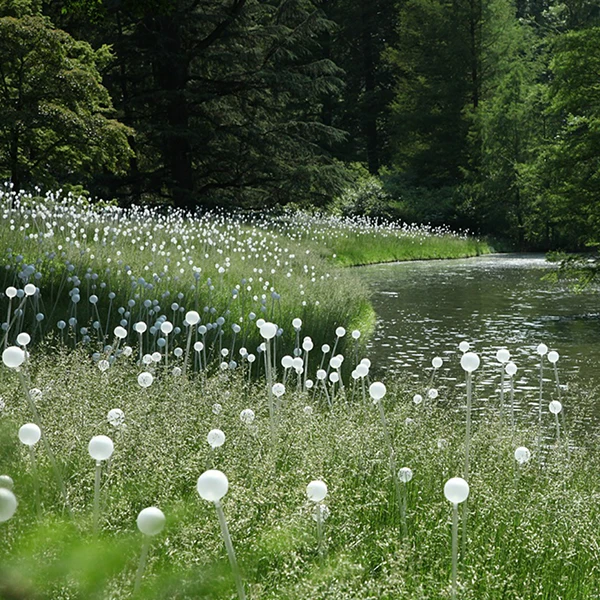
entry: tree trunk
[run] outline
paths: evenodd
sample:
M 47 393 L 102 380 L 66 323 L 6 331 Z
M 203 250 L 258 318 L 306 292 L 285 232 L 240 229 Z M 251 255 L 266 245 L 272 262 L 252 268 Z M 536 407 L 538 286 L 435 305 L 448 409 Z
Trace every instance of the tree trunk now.
M 372 34 L 375 7 L 374 0 L 361 0 L 361 40 L 363 64 L 363 74 L 365 99 L 363 105 L 363 112 L 362 119 L 364 132 L 366 140 L 367 160 L 369 172 L 376 175 L 379 170 L 377 119 L 375 102 L 376 86 L 376 80 Z

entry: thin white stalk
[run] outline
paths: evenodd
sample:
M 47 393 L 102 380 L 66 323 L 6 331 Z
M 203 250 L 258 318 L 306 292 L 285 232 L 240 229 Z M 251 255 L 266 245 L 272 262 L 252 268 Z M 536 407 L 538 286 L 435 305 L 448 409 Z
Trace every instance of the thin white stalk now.
M 100 490 L 101 474 L 102 464 L 100 460 L 96 461 L 95 474 L 94 498 L 93 511 L 93 520 L 94 518 L 93 529 L 94 533 L 97 534 L 99 527 L 100 503 Z
M 42 512 L 41 509 L 40 491 L 39 480 L 37 470 L 34 447 L 30 446 L 29 448 L 31 464 L 32 472 L 34 487 L 34 491 L 36 507 L 38 517 L 41 517 Z
M 150 536 L 144 536 L 144 540 L 142 550 L 138 567 L 136 577 L 134 588 L 134 596 L 138 594 L 141 584 L 141 583 L 145 569 L 147 558 L 149 551 L 151 540 Z
M 378 400 L 377 404 L 384 433 L 385 440 L 388 447 L 389 455 L 389 461 L 390 469 L 394 483 L 398 502 L 401 503 L 402 499 L 400 484 L 398 477 L 394 451 L 383 407 L 382 400 Z
M 229 560 L 235 580 L 239 600 L 245 600 L 246 597 L 244 587 L 238 566 L 234 549 L 229 531 L 221 503 L 218 500 L 215 505 L 221 529 L 222 536 L 225 544 Z
M 452 600 L 456 600 L 457 596 L 457 577 L 458 555 L 458 504 L 454 503 L 453 506 L 452 538 Z
M 500 395 L 500 415 L 501 421 L 503 421 L 504 415 L 504 393 L 505 375 L 504 364 L 501 364 L 501 372 Z

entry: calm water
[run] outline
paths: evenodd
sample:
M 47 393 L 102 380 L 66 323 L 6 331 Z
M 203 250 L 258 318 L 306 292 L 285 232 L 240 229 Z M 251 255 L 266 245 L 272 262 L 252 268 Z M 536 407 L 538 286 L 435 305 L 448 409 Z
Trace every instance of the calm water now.
M 377 330 L 370 343 L 368 355 L 377 367 L 408 373 L 426 384 L 431 373 L 431 359 L 436 355 L 443 358 L 445 364 L 438 372 L 435 385 L 441 392 L 465 381 L 460 365 L 459 341 L 466 340 L 482 359 L 482 367 L 477 374 L 479 400 L 497 398 L 500 368 L 494 356 L 498 348 L 507 347 L 519 369 L 515 379 L 515 399 L 528 404 L 536 403 L 539 375 L 539 359 L 534 350 L 541 341 L 561 354 L 557 369 L 562 383 L 575 379 L 600 380 L 600 289 L 590 289 L 577 295 L 565 287 L 542 281 L 542 277 L 552 268 L 541 255 L 496 255 L 462 260 L 412 262 L 361 267 L 359 271 L 373 291 L 372 301 L 378 317 Z M 548 390 L 554 385 L 553 373 L 546 361 L 545 372 Z

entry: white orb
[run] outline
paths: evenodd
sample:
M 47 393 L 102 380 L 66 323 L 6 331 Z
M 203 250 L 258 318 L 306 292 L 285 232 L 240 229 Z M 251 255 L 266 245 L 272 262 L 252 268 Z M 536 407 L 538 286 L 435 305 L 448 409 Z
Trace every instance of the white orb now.
M 542 343 L 541 343 L 537 346 L 536 351 L 540 356 L 543 356 L 547 354 L 548 352 L 548 348 L 546 344 Z
M 123 356 L 128 357 L 129 357 L 132 355 L 133 351 L 132 347 L 127 345 L 125 347 L 124 345 L 122 352 Z
M 305 386 L 307 390 L 313 389 L 314 383 L 311 379 L 307 379 L 305 383 Z
M 253 410 L 248 408 L 241 411 L 240 416 L 241 421 L 246 424 L 249 425 L 253 422 L 255 418 L 255 414 Z
M 369 393 L 372 399 L 375 401 L 381 400 L 385 395 L 386 393 L 386 388 L 384 384 L 380 382 L 375 382 L 370 385 L 369 389 Z
M 212 409 L 213 414 L 218 415 L 222 412 L 222 405 L 218 403 L 214 403 L 216 404 L 213 404 Z
M 266 322 L 265 320 L 261 318 L 256 321 L 256 326 L 260 329 L 265 322 Z
M 277 383 L 272 386 L 272 393 L 277 397 L 282 397 L 285 392 L 285 386 L 281 383 Z
M 134 324 L 133 328 L 138 334 L 142 334 L 146 332 L 147 328 L 147 324 L 145 322 L 141 321 Z
M 31 339 L 30 335 L 25 332 L 23 332 L 18 335 L 16 339 L 17 343 L 21 346 L 26 346 L 30 343 Z
M 313 480 L 307 485 L 306 492 L 309 499 L 314 502 L 321 502 L 326 496 L 328 491 L 327 486 L 322 480 Z
M 27 284 L 26 286 L 25 284 L 24 291 L 26 296 L 31 296 L 35 294 L 36 290 L 36 289 L 35 285 L 31 284 Z
M 504 349 L 499 349 L 496 354 L 496 358 L 499 362 L 503 364 L 508 362 L 510 359 L 510 352 L 506 349 L 502 348 Z
M 323 380 L 326 378 L 327 374 L 325 370 L 321 369 L 319 369 L 318 371 L 317 369 L 316 375 L 317 379 L 322 380 Z
M 10 368 L 17 368 L 22 365 L 25 360 L 25 352 L 20 348 L 16 346 L 10 346 L 4 350 L 2 355 L 2 359 L 5 365 Z
M 339 382 L 340 378 L 338 373 L 337 372 L 333 372 L 329 374 L 329 380 L 333 383 L 335 383 Z
M 310 406 L 305 406 L 303 410 L 304 414 L 307 416 L 311 416 L 313 413 L 313 408 Z
M 338 369 L 341 367 L 342 361 L 338 358 L 340 357 L 332 357 L 330 360 L 330 367 L 334 369 Z
M 201 352 L 204 348 L 204 344 L 200 341 L 196 341 L 198 342 L 195 342 L 193 347 L 196 352 Z
M 212 502 L 218 502 L 227 493 L 229 485 L 228 480 L 225 474 L 218 470 L 208 470 L 199 477 L 196 488 L 199 494 L 203 499 Z
M 41 430 L 35 423 L 29 423 L 24 425 L 19 429 L 18 436 L 20 440 L 24 445 L 33 446 L 40 440 L 41 436 Z
M 4 522 L 9 520 L 13 516 L 16 511 L 18 504 L 17 500 L 15 496 L 11 490 L 4 488 L 0 488 L 0 522 Z
M 413 477 L 413 473 L 411 469 L 407 467 L 404 467 L 399 470 L 398 475 L 399 479 L 404 483 L 408 483 Z
M 437 389 L 433 388 L 432 388 L 430 389 L 429 389 L 427 394 L 430 399 L 435 399 L 437 398 L 439 394 Z
M 362 363 L 358 365 L 357 366 L 355 370 L 359 377 L 365 377 L 369 372 L 369 368 L 366 364 Z
M 11 286 L 10 286 L 6 288 L 5 293 L 7 297 L 12 299 L 13 298 L 17 295 L 17 290 L 15 287 Z
M 200 320 L 200 316 L 198 312 L 194 311 L 188 311 L 185 316 L 185 320 L 186 320 L 188 324 L 192 326 L 197 324 Z
M 557 363 L 559 359 L 559 355 L 558 352 L 554 351 L 550 351 L 547 356 L 549 362 L 553 364 Z
M 285 369 L 291 368 L 293 363 L 293 359 L 291 356 L 287 355 L 282 357 L 281 362 L 282 367 Z
M 346 332 L 345 328 L 341 327 L 338 327 L 335 331 L 337 337 L 340 338 L 345 336 Z
M 561 402 L 554 400 L 549 403 L 549 411 L 553 414 L 557 415 L 558 414 L 562 411 L 562 406 Z
M 14 481 L 13 480 L 10 476 L 6 475 L 0 475 L 0 488 L 4 488 L 10 490 L 12 490 L 14 485 Z
M 127 330 L 121 326 L 117 326 L 114 330 L 114 334 L 117 338 L 121 339 L 125 339 L 127 336 Z
M 277 330 L 277 325 L 269 322 L 265 322 L 260 328 L 260 334 L 264 339 L 269 340 L 276 336 Z
M 328 353 L 331 349 L 329 345 L 327 344 L 323 344 L 321 348 L 321 349 L 324 354 Z
M 361 334 L 362 333 L 358 330 L 353 330 L 351 335 L 353 339 L 357 340 L 360 338 Z
M 148 536 L 152 536 L 156 535 L 162 531 L 165 525 L 166 519 L 164 513 L 159 509 L 155 507 L 149 507 L 144 509 L 138 514 L 137 521 L 137 526 L 140 532 Z
M 158 363 L 162 360 L 162 356 L 160 352 L 156 351 L 151 354 L 151 359 L 152 357 L 153 362 Z
M 309 352 L 313 350 L 314 346 L 313 341 L 309 338 L 305 338 L 302 343 L 302 347 L 305 352 Z
M 528 462 L 531 457 L 531 453 L 529 449 L 523 446 L 524 447 L 519 447 L 515 449 L 514 456 L 515 460 L 520 464 L 524 464 Z
M 459 345 L 459 350 L 463 352 L 464 353 L 468 352 L 470 348 L 470 344 L 468 342 L 464 341 L 461 341 Z
M 299 318 L 294 318 L 292 322 L 292 326 L 296 329 L 300 329 L 302 326 L 302 320 Z
M 514 376 L 517 372 L 517 367 L 514 362 L 509 362 L 505 367 L 505 372 L 510 376 Z
M 112 426 L 117 428 L 123 425 L 125 418 L 124 412 L 118 408 L 114 408 L 109 411 L 107 416 L 107 420 Z
M 104 360 L 100 360 L 97 364 L 98 368 L 101 372 L 104 372 L 108 370 L 110 366 L 110 364 L 107 360 L 103 359 Z
M 441 367 L 443 363 L 442 359 L 439 357 L 434 357 L 432 360 L 432 365 L 434 369 L 437 369 Z
M 444 487 L 444 493 L 447 500 L 454 504 L 459 504 L 468 498 L 469 494 L 469 484 L 463 479 L 458 476 L 447 481 Z
M 153 380 L 154 378 L 152 374 L 148 372 L 143 372 L 138 375 L 137 381 L 138 379 L 138 384 L 143 388 L 148 388 L 151 384 L 152 386 Z
M 292 359 L 292 364 L 293 368 L 297 371 L 299 370 L 301 371 L 303 370 L 304 362 L 302 358 L 300 357 L 296 357 Z
M 470 352 L 466 352 L 461 358 L 461 367 L 467 372 L 474 372 L 478 368 L 480 364 L 480 360 L 478 355 L 474 353 Z
M 423 397 L 419 394 L 415 394 L 412 399 L 414 404 L 417 405 L 421 404 L 423 400 Z
M 93 436 L 89 443 L 88 450 L 91 458 L 98 461 L 107 460 L 113 454 L 114 448 L 112 440 L 108 437 L 104 435 Z
M 207 440 L 210 446 L 214 449 L 223 445 L 225 441 L 225 435 L 223 431 L 219 429 L 213 429 L 208 433 Z

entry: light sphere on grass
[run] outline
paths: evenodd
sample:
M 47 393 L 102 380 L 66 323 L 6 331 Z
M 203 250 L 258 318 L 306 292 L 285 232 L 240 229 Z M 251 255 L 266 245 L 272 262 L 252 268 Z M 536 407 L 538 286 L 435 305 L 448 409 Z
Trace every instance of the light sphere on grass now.
M 314 502 L 321 502 L 327 495 L 328 490 L 326 484 L 321 480 L 312 480 L 307 486 L 306 491 L 308 499 Z
M 358 365 L 357 366 L 355 370 L 358 376 L 362 378 L 368 375 L 369 371 L 369 367 L 366 364 L 362 363 Z
M 413 477 L 413 473 L 411 469 L 407 467 L 404 467 L 400 469 L 398 473 L 398 477 L 403 483 L 407 483 L 411 481 Z
M 92 458 L 97 461 L 107 460 L 113 453 L 114 449 L 114 445 L 111 439 L 103 434 L 98 436 L 94 436 L 90 441 L 88 447 L 88 451 L 91 457 Z
M 0 487 L 0 522 L 4 522 L 9 520 L 13 516 L 16 511 L 18 504 L 17 500 L 15 496 L 12 491 L 4 487 Z
M 25 352 L 20 348 L 16 346 L 10 346 L 3 351 L 2 358 L 3 362 L 7 367 L 12 368 L 17 368 L 22 365 L 25 360 Z
M 282 357 L 281 362 L 282 367 L 285 369 L 291 368 L 293 364 L 293 359 L 291 356 L 287 355 Z
M 554 351 L 550 351 L 547 356 L 549 362 L 553 364 L 557 363 L 559 359 L 559 355 L 558 352 Z
M 103 359 L 97 363 L 97 365 L 98 369 L 102 372 L 104 372 L 108 370 L 110 366 L 110 364 L 107 360 Z
M 172 323 L 168 321 L 166 321 L 161 324 L 160 328 L 161 332 L 167 335 L 169 334 L 173 331 L 174 327 Z
M 114 328 L 114 336 L 120 339 L 125 339 L 127 336 L 127 331 L 124 327 L 118 326 Z
M 31 296 L 35 294 L 36 292 L 36 286 L 32 284 L 27 284 L 26 286 L 25 284 L 24 291 L 26 296 Z
M 546 344 L 542 343 L 541 343 L 537 346 L 536 351 L 538 355 L 543 356 L 547 354 L 548 352 L 548 348 Z
M 214 449 L 221 446 L 225 443 L 225 435 L 223 431 L 219 429 L 212 429 L 207 436 L 207 440 L 210 446 Z
M 255 414 L 253 410 L 248 408 L 241 411 L 240 416 L 241 421 L 246 424 L 248 425 L 252 424 L 255 418 Z
M 134 324 L 133 328 L 138 334 L 142 334 L 146 332 L 147 328 L 147 324 L 145 322 L 141 321 Z
M 302 320 L 299 318 L 294 318 L 292 321 L 292 325 L 294 328 L 295 329 L 300 329 L 302 326 Z
M 508 375 L 512 377 L 513 376 L 517 373 L 517 367 L 514 362 L 509 362 L 505 367 L 505 371 Z
M 335 331 L 337 337 L 340 338 L 345 336 L 346 332 L 345 328 L 343 327 L 337 327 Z
M 437 399 L 439 395 L 438 390 L 433 388 L 428 390 L 427 394 L 429 399 Z
M 156 535 L 162 531 L 165 525 L 166 519 L 164 513 L 159 509 L 155 507 L 149 507 L 144 509 L 138 514 L 137 521 L 137 526 L 140 532 L 147 536 L 152 536 Z
M 280 397 L 285 393 L 285 386 L 281 383 L 277 383 L 272 386 L 272 392 L 275 396 L 279 398 Z
M 16 340 L 19 345 L 22 346 L 26 346 L 30 343 L 31 339 L 30 335 L 25 332 L 23 332 L 18 335 Z
M 14 486 L 14 482 L 12 478 L 10 476 L 6 475 L 0 475 L 0 488 L 4 488 L 10 490 L 12 490 Z
M 417 405 L 421 404 L 423 400 L 423 397 L 419 394 L 415 394 L 412 399 L 414 404 Z
M 549 411 L 553 414 L 557 415 L 558 414 L 562 411 L 562 406 L 561 402 L 554 400 L 556 401 L 551 401 L 549 404 Z
M 260 334 L 264 339 L 269 340 L 273 338 L 277 333 L 277 325 L 269 322 L 264 322 L 260 328 Z
M 380 382 L 375 382 L 370 385 L 369 389 L 369 393 L 371 397 L 374 401 L 379 401 L 385 396 L 386 392 L 386 388 L 384 384 Z
M 200 320 L 200 316 L 198 312 L 194 311 L 188 311 L 185 316 L 185 319 L 189 325 L 196 325 Z
M 523 446 L 516 448 L 514 453 L 514 457 L 516 461 L 520 464 L 524 464 L 528 462 L 531 457 L 531 453 L 529 449 Z
M 40 440 L 41 436 L 41 430 L 35 423 L 29 423 L 22 426 L 19 430 L 18 435 L 21 442 L 25 445 L 29 446 L 33 446 Z
M 202 474 L 199 478 L 196 486 L 198 493 L 204 500 L 212 502 L 217 502 L 227 494 L 229 485 L 228 480 L 225 474 L 218 470 L 208 470 Z
M 459 345 L 459 350 L 464 353 L 468 352 L 470 348 L 470 344 L 468 342 L 464 341 L 461 341 Z
M 441 367 L 443 363 L 443 362 L 442 358 L 438 357 L 434 357 L 432 360 L 432 365 L 434 369 L 437 369 Z
M 107 419 L 110 425 L 117 428 L 123 425 L 125 418 L 124 412 L 120 409 L 116 408 L 112 409 L 108 412 Z
M 478 355 L 472 352 L 466 352 L 461 358 L 460 364 L 464 371 L 471 373 L 475 371 L 480 365 L 480 360 Z
M 153 381 L 154 378 L 152 374 L 148 372 L 143 372 L 138 375 L 137 381 L 138 379 L 138 384 L 143 388 L 147 388 L 152 385 Z
M 360 338 L 361 334 L 362 333 L 358 330 L 353 330 L 351 335 L 354 340 L 358 340 Z
M 11 299 L 15 297 L 17 294 L 17 290 L 15 287 L 11 286 L 10 286 L 6 288 L 5 293 L 7 297 Z
M 499 349 L 496 354 L 496 358 L 499 362 L 503 364 L 508 362 L 510 359 L 510 352 L 506 349 L 502 348 L 504 349 Z
M 469 485 L 463 478 L 455 477 L 447 481 L 444 487 L 444 494 L 447 500 L 453 504 L 457 504 L 461 503 L 467 499 L 469 495 Z

